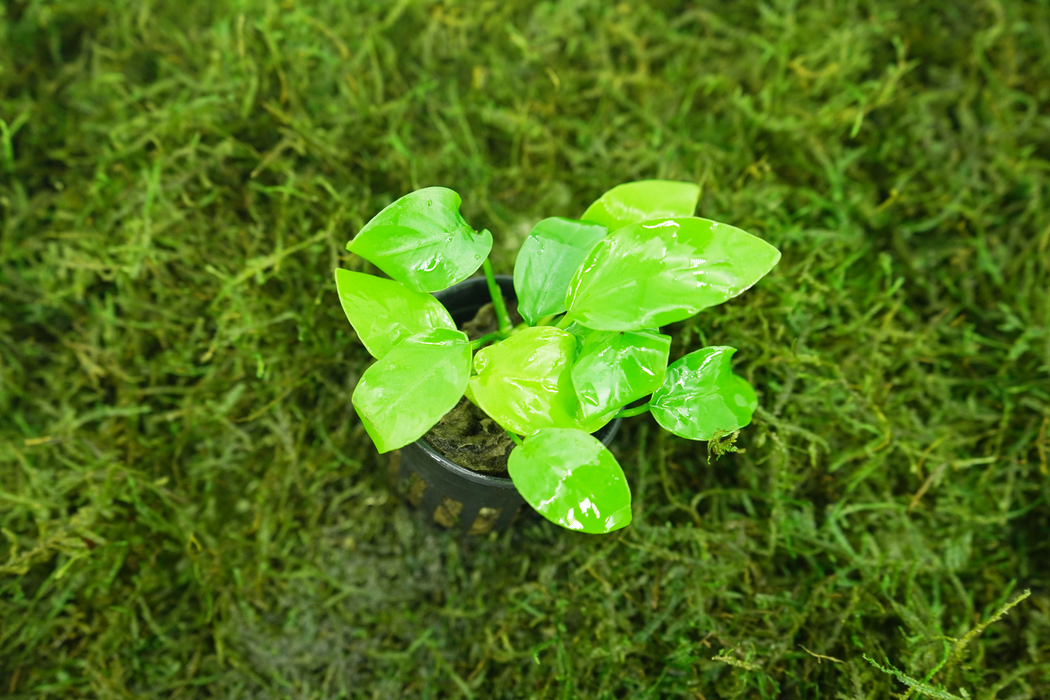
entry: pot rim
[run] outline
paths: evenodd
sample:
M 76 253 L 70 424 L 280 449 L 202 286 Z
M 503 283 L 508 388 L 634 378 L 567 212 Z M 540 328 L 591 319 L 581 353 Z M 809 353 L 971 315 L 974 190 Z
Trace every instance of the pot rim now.
M 495 476 L 477 472 L 457 464 L 446 457 L 429 444 L 424 438 L 420 438 L 415 444 L 446 469 L 468 480 L 489 486 L 504 489 L 516 490 L 513 481 L 510 477 Z M 607 449 L 619 430 L 622 418 L 615 418 L 598 430 L 603 430 L 608 427 L 608 434 L 598 439 Z M 518 449 L 516 445 L 513 449 Z
M 470 481 L 492 487 L 511 490 L 517 490 L 511 478 L 490 475 L 468 469 L 450 460 L 430 445 L 424 438 L 420 438 L 416 443 L 420 448 L 447 470 Z

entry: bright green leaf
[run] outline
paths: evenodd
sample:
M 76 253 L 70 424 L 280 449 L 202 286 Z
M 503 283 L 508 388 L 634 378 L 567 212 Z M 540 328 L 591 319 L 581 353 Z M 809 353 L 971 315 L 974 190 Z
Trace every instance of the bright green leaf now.
M 606 192 L 587 209 L 581 219 L 601 224 L 614 231 L 626 225 L 658 218 L 685 216 L 692 216 L 695 212 L 701 189 L 693 183 L 663 180 L 644 180 L 619 185 Z
M 650 411 L 658 423 L 671 433 L 689 439 L 706 441 L 711 439 L 717 431 L 734 431 L 749 424 L 758 402 L 755 391 L 746 380 L 731 372 L 730 361 L 736 349 L 726 346 L 713 346 L 690 353 L 670 365 L 663 385 L 654 393 L 650 402 Z
M 605 331 L 590 331 L 582 336 L 582 345 L 571 373 L 573 383 L 579 401 L 578 418 L 589 419 L 622 407 L 655 391 L 664 381 L 671 340 L 670 336 L 651 330 L 627 332 Z
M 476 232 L 459 214 L 460 196 L 452 190 L 441 187 L 428 187 L 405 195 L 385 208 L 369 221 L 347 246 L 348 250 L 370 261 L 389 276 L 416 291 L 429 292 L 442 290 L 467 278 L 479 268 L 491 250 L 492 236 L 488 231 Z
M 513 449 L 508 457 L 508 472 L 520 494 L 532 507 L 549 520 L 568 529 L 594 534 L 608 533 L 626 526 L 631 522 L 631 496 L 623 471 L 612 454 L 600 441 L 585 432 L 577 430 L 547 428 L 526 439 L 522 445 Z
M 566 291 L 576 270 L 596 243 L 608 233 L 608 229 L 601 225 L 552 216 L 537 223 L 521 246 L 514 268 L 514 285 L 518 302 L 518 311 L 531 326 L 541 317 L 564 312 Z
M 780 252 L 768 243 L 733 226 L 695 217 L 680 217 L 654 220 L 626 226 L 608 235 L 596 244 L 571 281 L 566 301 L 570 317 L 586 327 L 602 330 L 635 330 L 662 326 L 689 318 L 701 310 L 724 302 L 749 288 L 770 271 L 780 258 Z
M 402 447 L 420 438 L 457 404 L 463 395 L 469 378 L 471 350 L 466 334 L 456 330 L 437 328 L 418 333 L 404 340 L 364 372 L 352 396 L 352 403 L 380 454 Z
M 494 345 L 483 348 L 476 353 L 474 363 L 476 374 L 470 378 L 469 387 L 474 400 L 479 407 L 505 429 L 520 435 L 530 435 L 546 427 L 575 428 L 576 398 L 571 379 L 571 368 L 576 342 L 573 336 L 560 329 L 548 326 L 527 328 Z
M 409 289 L 398 282 L 344 269 L 336 269 L 336 281 L 340 302 L 347 317 L 362 342 L 373 357 L 380 359 L 407 337 L 432 328 L 444 328 L 455 330 L 455 325 L 447 310 L 431 295 Z

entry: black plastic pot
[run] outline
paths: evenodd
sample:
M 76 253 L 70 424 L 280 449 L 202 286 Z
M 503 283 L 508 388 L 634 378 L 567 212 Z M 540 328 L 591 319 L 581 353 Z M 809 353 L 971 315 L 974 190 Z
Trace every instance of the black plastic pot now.
M 423 438 L 402 448 L 397 472 L 398 488 L 407 501 L 417 508 L 429 522 L 448 528 L 457 528 L 465 535 L 479 535 L 508 527 L 525 503 L 510 478 L 485 475 L 455 464 L 428 444 Z M 472 319 L 480 308 L 491 301 L 485 277 L 472 277 L 434 295 L 449 312 L 457 326 Z M 617 432 L 622 419 L 616 418 L 593 435 L 608 446 Z M 515 299 L 512 276 L 498 275 L 496 280 L 506 299 Z

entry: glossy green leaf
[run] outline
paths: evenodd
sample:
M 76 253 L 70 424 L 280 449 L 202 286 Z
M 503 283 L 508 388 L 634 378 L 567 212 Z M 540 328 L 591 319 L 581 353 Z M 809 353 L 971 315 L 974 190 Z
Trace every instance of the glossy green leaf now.
M 663 180 L 644 180 L 619 185 L 606 192 L 587 209 L 581 219 L 601 224 L 613 231 L 627 225 L 651 219 L 684 216 L 692 216 L 695 212 L 701 189 L 693 183 Z
M 546 427 L 575 428 L 576 398 L 571 379 L 571 366 L 575 351 L 575 338 L 562 330 L 548 326 L 527 328 L 494 345 L 483 348 L 476 353 L 474 361 L 475 375 L 470 378 L 469 389 L 476 404 L 503 428 L 520 435 L 530 435 Z
M 422 332 L 405 339 L 363 373 L 352 396 L 352 403 L 380 454 L 402 447 L 420 438 L 455 406 L 464 393 L 470 373 L 471 349 L 465 333 L 438 327 Z
M 456 326 L 447 310 L 431 295 L 409 289 L 398 282 L 344 269 L 337 269 L 335 276 L 340 302 L 347 317 L 362 342 L 371 355 L 379 360 L 404 339 L 417 333 L 434 328 L 444 328 L 455 330 Z
M 566 300 L 569 316 L 586 327 L 602 330 L 635 330 L 662 326 L 689 318 L 701 310 L 725 302 L 749 288 L 770 271 L 780 258 L 780 252 L 768 243 L 733 226 L 695 217 L 680 217 L 654 220 L 626 226 L 610 234 L 597 243 L 572 279 Z
M 732 372 L 729 361 L 736 350 L 727 346 L 713 346 L 687 354 L 669 366 L 664 383 L 654 394 L 650 402 L 650 412 L 661 426 L 678 436 L 694 440 L 710 440 L 716 431 L 734 431 L 749 424 L 758 403 L 755 391 L 746 380 Z
M 568 529 L 594 534 L 607 533 L 624 527 L 631 522 L 631 496 L 623 471 L 612 454 L 599 440 L 579 430 L 547 428 L 526 439 L 522 445 L 513 449 L 508 457 L 508 472 L 520 494 L 532 507 L 549 520 Z
M 491 250 L 493 236 L 486 230 L 477 233 L 459 214 L 460 196 L 452 190 L 441 187 L 428 187 L 405 195 L 385 208 L 369 221 L 347 246 L 348 250 L 370 261 L 389 276 L 416 291 L 429 292 L 442 290 L 471 276 L 481 265 Z
M 663 383 L 668 360 L 671 338 L 653 329 L 629 332 L 589 331 L 582 338 L 583 342 L 571 373 L 579 404 L 577 410 L 579 419 L 590 419 L 620 408 L 657 390 Z
M 537 223 L 522 245 L 515 263 L 513 280 L 518 303 L 518 312 L 531 325 L 544 316 L 565 312 L 565 298 L 569 283 L 576 270 L 596 243 L 608 233 L 608 229 L 601 225 L 552 216 Z

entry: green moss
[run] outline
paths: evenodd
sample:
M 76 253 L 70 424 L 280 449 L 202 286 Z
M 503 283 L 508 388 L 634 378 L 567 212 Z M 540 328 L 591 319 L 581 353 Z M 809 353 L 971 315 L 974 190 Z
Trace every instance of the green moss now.
M 0 11 L 0 319 L 0 694 L 35 698 L 184 697 L 875 698 L 904 688 L 863 656 L 933 689 L 977 698 L 1050 696 L 1050 555 L 1050 213 L 1050 11 L 1045 2 L 772 2 L 768 3 L 444 2 L 361 3 L 43 0 L 5 3 Z M 693 181 L 703 187 L 698 213 L 760 235 L 784 252 L 778 268 L 743 296 L 672 327 L 672 360 L 707 344 L 738 347 L 734 369 L 759 390 L 759 411 L 735 441 L 740 450 L 707 464 L 705 446 L 666 436 L 648 416 L 627 419 L 614 447 L 635 495 L 633 526 L 610 537 L 586 537 L 526 516 L 510 532 L 468 545 L 419 523 L 390 494 L 385 458 L 375 453 L 349 402 L 369 358 L 338 307 L 332 268 L 376 272 L 343 246 L 382 207 L 412 189 L 437 184 L 458 190 L 468 222 L 494 231 L 494 271 L 506 274 L 529 227 L 544 216 L 575 216 L 610 186 L 646 177 Z M 962 639 L 1025 588 L 1033 594 L 942 666 L 945 638 Z

